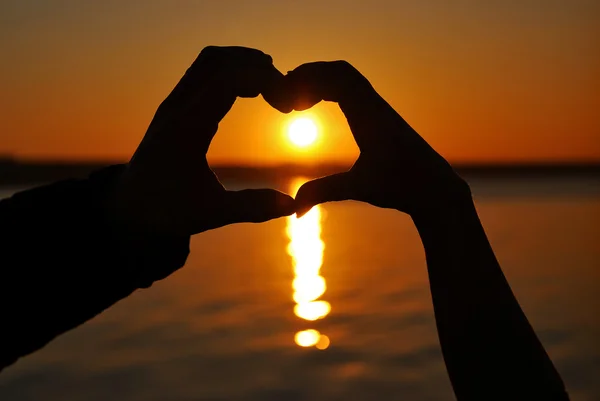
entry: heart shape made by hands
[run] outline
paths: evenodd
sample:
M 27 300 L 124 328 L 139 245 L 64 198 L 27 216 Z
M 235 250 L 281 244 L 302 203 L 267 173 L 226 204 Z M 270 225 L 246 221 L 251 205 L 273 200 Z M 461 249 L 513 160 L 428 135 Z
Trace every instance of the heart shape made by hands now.
M 131 208 L 147 219 L 150 214 L 155 219 L 154 224 L 179 232 L 191 234 L 237 222 L 261 222 L 296 212 L 300 215 L 318 203 L 351 199 L 363 201 L 379 206 L 408 211 L 417 206 L 432 187 L 439 189 L 437 182 L 441 176 L 452 176 L 453 170 L 394 110 L 373 88 L 366 78 L 346 61 L 305 63 L 284 75 L 275 68 L 271 57 L 258 50 L 240 47 L 206 47 L 157 111 L 142 142 L 130 162 L 123 191 L 133 193 Z M 360 151 L 360 155 L 350 171 L 309 181 L 301 187 L 295 198 L 272 189 L 225 190 L 208 165 L 206 154 L 220 122 L 239 97 L 256 97 L 260 94 L 273 107 L 283 113 L 305 110 L 322 101 L 336 101 L 345 115 Z

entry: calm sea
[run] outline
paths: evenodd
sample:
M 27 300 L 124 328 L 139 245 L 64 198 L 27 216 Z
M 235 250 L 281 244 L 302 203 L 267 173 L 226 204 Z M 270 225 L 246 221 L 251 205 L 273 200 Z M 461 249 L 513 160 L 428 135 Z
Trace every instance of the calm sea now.
M 453 400 L 439 347 L 428 286 L 423 249 L 410 219 L 398 212 L 375 208 L 355 201 L 318 206 L 301 219 L 285 218 L 258 225 L 246 224 L 231 226 L 194 236 L 187 266 L 150 289 L 138 291 L 91 321 L 56 340 L 42 350 L 22 360 L 0 375 L 0 400 L 375 400 L 380 399 Z M 517 297 L 565 381 L 573 401 L 600 400 L 600 182 L 599 178 L 560 178 L 471 180 L 477 208 L 497 255 Z M 260 183 L 230 183 L 229 187 L 260 187 Z M 290 192 L 302 182 L 300 178 L 281 188 Z M 0 197 L 8 196 L 14 189 L 3 189 Z

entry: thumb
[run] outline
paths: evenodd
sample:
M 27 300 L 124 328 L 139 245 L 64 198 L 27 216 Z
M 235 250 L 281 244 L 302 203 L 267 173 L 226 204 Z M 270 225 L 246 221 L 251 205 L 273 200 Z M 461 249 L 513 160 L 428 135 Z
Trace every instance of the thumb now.
M 251 222 L 258 223 L 285 216 L 289 216 L 296 212 L 296 204 L 294 198 L 281 192 L 271 189 L 247 189 L 239 191 L 227 191 L 225 199 L 225 208 L 228 219 L 232 223 Z
M 350 172 L 345 172 L 316 179 L 303 184 L 299 189 L 296 195 L 296 204 L 297 216 L 300 217 L 307 212 L 314 206 L 325 202 L 346 200 L 354 198 L 354 190 Z

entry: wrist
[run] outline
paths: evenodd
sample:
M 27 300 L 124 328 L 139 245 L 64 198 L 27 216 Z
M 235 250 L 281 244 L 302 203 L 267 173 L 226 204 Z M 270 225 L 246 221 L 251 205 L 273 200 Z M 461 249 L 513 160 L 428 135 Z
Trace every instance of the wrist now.
M 100 219 L 102 223 L 101 231 L 110 245 L 112 254 L 118 255 L 118 262 L 130 269 L 129 273 L 137 288 L 145 288 L 150 286 L 153 282 L 164 278 L 184 265 L 189 253 L 189 235 L 176 234 L 163 229 L 145 219 L 138 199 L 123 180 L 127 173 L 127 165 L 111 167 L 95 173 L 89 178 L 93 182 L 98 181 L 100 176 L 106 176 L 107 184 L 98 189 L 97 198 L 100 203 Z
M 162 214 L 158 212 L 155 207 L 153 212 L 149 201 L 157 198 L 156 194 L 151 193 L 147 191 L 148 185 L 140 185 L 140 180 L 131 171 L 129 165 L 124 165 L 123 169 L 119 175 L 114 177 L 113 184 L 110 189 L 106 191 L 103 206 L 105 217 L 108 223 L 117 228 L 131 232 L 146 233 L 152 233 L 168 235 L 171 234 L 158 220 Z
M 458 211 L 474 207 L 472 195 L 470 187 L 466 181 L 454 173 L 452 176 L 427 187 L 417 201 L 413 203 L 408 213 L 413 220 L 436 219 L 450 214 L 454 214 Z
M 113 178 L 112 185 L 105 192 L 103 198 L 103 211 L 106 222 L 120 231 L 136 234 L 142 237 L 147 236 L 174 237 L 190 237 L 187 233 L 177 230 L 175 224 L 168 219 L 168 215 L 162 211 L 161 205 L 165 203 L 160 193 L 152 190 L 152 186 L 131 172 L 129 165 L 124 165 L 120 173 Z
M 484 249 L 486 238 L 481 225 L 469 187 L 465 184 L 456 186 L 435 198 L 430 198 L 428 202 L 424 202 L 410 214 L 412 220 L 424 246 L 429 266 L 451 265 L 448 260 L 466 252 L 469 253 L 468 249 Z M 439 263 L 430 265 L 429 261 L 437 259 Z M 446 261 L 440 260 L 440 254 L 442 259 L 446 258 Z

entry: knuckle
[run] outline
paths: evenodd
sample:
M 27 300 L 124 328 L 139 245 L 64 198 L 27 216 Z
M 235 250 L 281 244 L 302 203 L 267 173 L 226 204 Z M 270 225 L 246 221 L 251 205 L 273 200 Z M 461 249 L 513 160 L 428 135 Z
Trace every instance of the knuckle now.
M 298 199 L 305 200 L 306 198 L 310 198 L 312 193 L 314 193 L 314 184 L 311 183 L 313 182 L 308 182 L 304 184 L 296 191 L 295 198 Z
M 334 62 L 334 68 L 333 68 L 336 79 L 341 80 L 341 82 L 360 82 L 364 80 L 364 77 L 352 64 L 345 60 L 339 60 Z
M 337 60 L 333 62 L 338 68 L 345 69 L 352 67 L 350 63 L 348 61 L 344 60 Z
M 263 52 L 263 54 L 265 58 L 267 64 L 273 64 L 273 57 L 269 54 L 267 54 Z
M 202 49 L 196 60 L 195 64 L 201 64 L 217 62 L 217 60 L 221 59 L 223 54 L 223 49 L 222 47 L 210 45 Z
M 212 56 L 219 52 L 220 48 L 220 47 L 212 45 L 209 45 L 202 49 L 200 53 L 200 56 Z
M 344 73 L 349 74 L 347 73 L 353 74 L 358 73 L 358 72 L 354 66 L 347 61 L 345 60 L 339 60 L 334 62 L 334 65 L 337 70 Z

